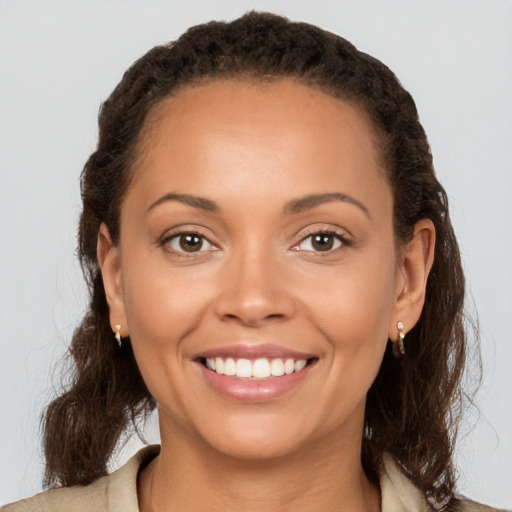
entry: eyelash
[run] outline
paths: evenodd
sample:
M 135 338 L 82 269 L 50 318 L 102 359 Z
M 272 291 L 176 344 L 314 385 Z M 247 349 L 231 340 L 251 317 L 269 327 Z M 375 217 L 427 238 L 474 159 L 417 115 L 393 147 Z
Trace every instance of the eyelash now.
M 322 255 L 328 255 L 336 252 L 340 250 L 344 247 L 349 247 L 351 242 L 346 235 L 331 229 L 315 229 L 306 233 L 297 244 L 294 245 L 291 249 L 296 251 L 300 251 L 299 246 L 307 240 L 315 236 L 322 235 L 331 236 L 340 242 L 340 246 L 324 251 L 304 250 L 308 252 L 313 252 Z M 218 250 L 218 248 L 206 237 L 198 231 L 190 230 L 182 230 L 165 237 L 161 240 L 160 245 L 168 250 L 181 257 L 191 257 L 195 254 L 207 251 L 199 249 L 201 250 L 188 252 L 186 251 L 181 251 L 174 248 L 168 248 L 171 241 L 176 240 L 185 235 L 196 236 L 201 239 L 202 243 L 207 242 L 213 248 L 208 250 Z
M 187 229 L 175 232 L 168 236 L 166 236 L 161 240 L 160 245 L 167 250 L 180 257 L 192 257 L 196 254 L 202 252 L 206 252 L 205 250 L 193 251 L 187 253 L 186 251 L 182 251 L 169 247 L 170 242 L 174 240 L 179 240 L 179 238 L 186 235 L 195 236 L 201 239 L 202 243 L 206 242 L 211 245 L 213 249 L 209 250 L 217 250 L 218 248 L 205 236 L 199 232 L 193 230 Z
M 313 252 L 319 255 L 325 256 L 330 255 L 343 249 L 343 247 L 351 247 L 351 242 L 345 233 L 341 233 L 335 230 L 331 229 L 312 229 L 303 236 L 299 242 L 292 247 L 292 250 L 298 250 L 299 245 L 315 236 L 320 235 L 325 235 L 330 236 L 334 238 L 340 242 L 340 246 L 335 248 L 324 251 L 320 251 L 308 250 L 308 252 Z

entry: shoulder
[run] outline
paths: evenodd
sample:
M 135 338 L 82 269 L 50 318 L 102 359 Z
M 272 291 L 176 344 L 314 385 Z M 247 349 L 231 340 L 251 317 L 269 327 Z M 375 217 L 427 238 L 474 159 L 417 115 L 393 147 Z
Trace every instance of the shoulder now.
M 87 487 L 77 486 L 52 489 L 38 494 L 33 497 L 16 502 L 1 508 L 1 512 L 6 512 L 59 511 L 66 509 L 78 512 L 84 510 L 95 511 L 108 510 L 108 503 L 107 492 L 110 476 L 105 476 Z
M 408 478 L 404 474 L 389 454 L 384 454 L 382 472 L 380 476 L 380 481 L 382 500 L 382 512 L 432 512 L 422 494 Z M 507 512 L 507 511 L 493 507 L 486 506 L 462 497 L 458 498 L 458 505 L 457 512 Z
M 157 455 L 159 451 L 159 446 L 149 446 L 142 449 L 125 464 L 115 472 L 100 479 L 87 486 L 77 486 L 52 489 L 29 498 L 1 507 L 0 512 L 89 512 L 138 512 L 137 497 L 137 476 L 141 465 L 146 463 Z
M 460 512 L 512 512 L 506 510 L 488 506 L 472 501 L 463 497 L 459 498 Z

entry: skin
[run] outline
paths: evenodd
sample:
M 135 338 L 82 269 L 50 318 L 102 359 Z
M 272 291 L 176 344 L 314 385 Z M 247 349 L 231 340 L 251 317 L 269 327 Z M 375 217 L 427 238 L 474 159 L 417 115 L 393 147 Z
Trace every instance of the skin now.
M 98 252 L 113 327 L 122 324 L 121 335 L 130 337 L 140 371 L 159 408 L 162 452 L 139 476 L 139 509 L 164 511 L 193 510 L 219 510 L 380 511 L 379 487 L 369 482 L 361 466 L 360 453 L 366 394 L 378 371 L 388 339 L 396 340 L 399 319 L 408 330 L 417 322 L 423 306 L 426 280 L 433 261 L 434 228 L 428 219 L 417 223 L 411 242 L 397 248 L 392 225 L 393 196 L 380 161 L 371 126 L 359 109 L 314 89 L 287 79 L 268 84 L 222 81 L 183 90 L 156 106 L 147 120 L 132 182 L 122 204 L 120 242 L 114 245 L 104 224 L 99 231 Z M 316 361 L 300 384 L 274 400 L 246 404 L 221 394 L 209 385 L 195 358 L 203 351 L 235 344 L 251 345 L 272 344 L 313 355 Z M 345 194 L 350 200 L 333 199 L 290 212 L 290 202 L 314 194 Z M 198 252 L 181 252 L 176 230 L 197 233 L 206 239 Z M 214 201 L 218 211 L 208 211 L 180 201 L 161 199 L 167 194 L 187 194 Z M 332 233 L 333 250 L 323 251 L 312 245 L 311 233 Z

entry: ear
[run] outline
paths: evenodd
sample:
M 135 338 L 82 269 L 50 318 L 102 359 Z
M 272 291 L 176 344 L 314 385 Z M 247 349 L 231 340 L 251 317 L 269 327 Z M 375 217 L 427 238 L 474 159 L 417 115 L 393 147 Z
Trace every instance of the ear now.
M 110 323 L 114 334 L 117 330 L 115 325 L 121 325 L 120 334 L 124 337 L 128 336 L 128 330 L 126 317 L 120 255 L 118 247 L 113 244 L 108 228 L 103 222 L 98 232 L 97 249 L 97 257 L 102 277 L 106 297 L 109 308 Z
M 398 333 L 397 325 L 399 321 L 403 322 L 406 331 L 411 330 L 419 319 L 424 306 L 427 280 L 434 261 L 435 237 L 435 227 L 430 219 L 422 219 L 415 226 L 411 240 L 405 245 L 400 254 L 399 264 L 401 276 L 397 281 L 399 287 L 390 323 L 388 337 L 392 340 L 396 340 Z

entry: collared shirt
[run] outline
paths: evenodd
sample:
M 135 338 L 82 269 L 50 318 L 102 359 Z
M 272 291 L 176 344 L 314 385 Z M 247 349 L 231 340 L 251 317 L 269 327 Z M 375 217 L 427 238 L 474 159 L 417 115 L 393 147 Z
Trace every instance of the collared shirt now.
M 41 493 L 31 498 L 19 501 L 1 508 L 2 512 L 139 512 L 137 494 L 137 477 L 141 465 L 146 464 L 158 454 L 160 449 L 158 445 L 152 445 L 142 449 L 125 464 L 116 471 L 111 474 L 99 479 L 88 486 L 77 486 L 54 489 Z M 384 455 L 384 467 L 380 479 L 381 499 L 381 512 L 430 512 L 428 507 L 421 493 L 406 476 L 402 473 L 389 455 Z M 466 512 L 500 512 L 498 509 L 486 506 L 467 500 L 462 500 L 461 511 Z

